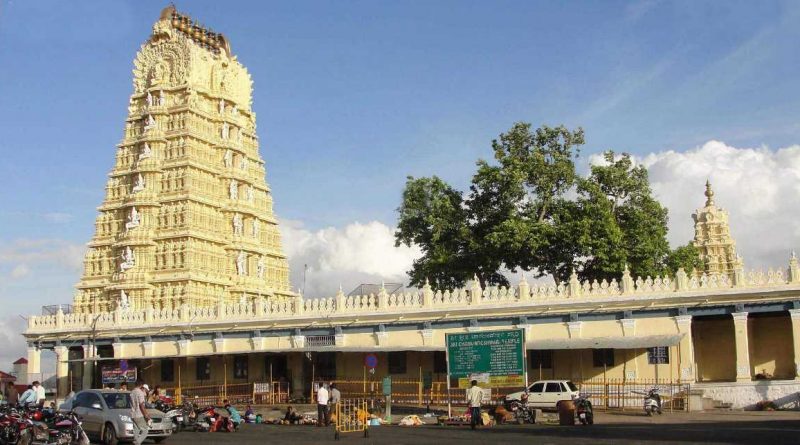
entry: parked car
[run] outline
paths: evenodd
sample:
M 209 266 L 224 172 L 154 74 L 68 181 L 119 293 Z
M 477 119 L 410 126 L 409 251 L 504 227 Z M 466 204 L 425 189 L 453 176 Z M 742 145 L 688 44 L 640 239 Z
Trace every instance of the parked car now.
M 120 442 L 129 442 L 133 440 L 134 427 L 131 417 L 131 401 L 130 392 L 114 390 L 84 390 L 76 394 L 61 406 L 61 410 L 73 410 L 81 421 L 84 430 L 91 439 L 98 440 L 107 445 L 116 445 Z M 163 413 L 155 409 L 148 409 L 148 413 L 152 419 L 152 424 L 148 433 L 148 438 L 160 443 L 172 434 L 172 421 L 166 421 Z
M 545 409 L 558 409 L 558 402 L 572 400 L 579 395 L 578 389 L 573 382 L 566 380 L 544 380 L 535 382 L 527 388 L 528 394 L 528 406 L 531 407 Z M 509 405 L 514 401 L 520 401 L 525 390 L 513 393 L 507 395 L 504 400 L 505 405 Z

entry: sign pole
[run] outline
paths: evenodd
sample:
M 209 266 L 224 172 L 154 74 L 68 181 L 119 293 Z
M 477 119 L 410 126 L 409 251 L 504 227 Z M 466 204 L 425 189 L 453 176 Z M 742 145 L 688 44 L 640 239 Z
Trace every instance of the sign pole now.
M 450 386 L 451 388 L 450 379 L 450 370 L 449 345 L 447 337 L 450 335 L 446 333 L 445 346 L 446 358 L 447 380 L 447 389 L 448 411 L 448 418 L 452 418 L 451 405 L 451 395 Z

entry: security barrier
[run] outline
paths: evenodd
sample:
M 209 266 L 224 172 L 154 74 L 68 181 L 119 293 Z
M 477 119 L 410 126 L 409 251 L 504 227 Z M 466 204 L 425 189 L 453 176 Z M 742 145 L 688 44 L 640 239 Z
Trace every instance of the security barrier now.
M 342 399 L 339 403 L 335 404 L 332 415 L 335 427 L 335 439 L 339 440 L 341 433 L 358 432 L 363 432 L 363 437 L 369 437 L 369 422 L 370 416 L 367 407 L 367 401 L 363 399 Z
M 189 401 L 201 406 L 221 404 L 226 399 L 234 405 L 259 404 L 270 404 L 289 403 L 289 382 L 265 382 L 263 383 L 255 383 L 215 384 L 199 386 L 191 386 L 169 387 L 163 388 L 164 392 L 176 398 L 176 402 Z

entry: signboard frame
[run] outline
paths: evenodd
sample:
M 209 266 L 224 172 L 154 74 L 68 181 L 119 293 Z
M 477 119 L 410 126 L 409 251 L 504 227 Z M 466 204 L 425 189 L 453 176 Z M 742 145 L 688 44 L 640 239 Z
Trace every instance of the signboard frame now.
M 448 410 L 448 416 L 451 416 L 451 390 L 452 386 L 451 379 L 451 361 L 450 340 L 451 336 L 458 336 L 473 337 L 477 338 L 482 336 L 502 334 L 508 335 L 509 333 L 516 332 L 520 332 L 520 337 L 522 377 L 523 379 L 522 386 L 526 387 L 528 383 L 527 348 L 526 328 L 515 328 L 513 329 L 490 330 L 474 332 L 445 333 L 445 348 L 447 371 Z M 483 369 L 483 374 L 491 374 L 491 369 L 488 373 Z M 473 373 L 478 375 L 478 372 Z
M 123 382 L 128 382 L 132 383 L 137 380 L 138 372 L 138 367 L 134 366 L 127 366 L 125 370 L 123 370 L 119 367 L 106 366 L 101 368 L 101 380 L 102 384 L 119 384 Z

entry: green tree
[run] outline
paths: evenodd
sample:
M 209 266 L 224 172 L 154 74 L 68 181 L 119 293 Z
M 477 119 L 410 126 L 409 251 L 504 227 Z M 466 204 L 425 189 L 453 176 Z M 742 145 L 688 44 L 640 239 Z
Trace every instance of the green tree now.
M 544 126 L 532 131 L 530 123 L 517 123 L 492 143 L 496 166 L 480 159 L 467 197 L 437 177 L 425 178 L 408 178 L 400 208 L 396 244 L 418 245 L 423 253 L 409 273 L 413 285 L 422 285 L 428 277 L 439 287 L 450 288 L 461 286 L 476 274 L 482 284 L 508 284 L 500 270 L 521 268 L 538 276 L 551 275 L 559 282 L 567 280 L 574 270 L 583 280 L 618 278 L 627 263 L 634 275 L 651 276 L 673 273 L 679 267 L 702 267 L 698 253 L 691 245 L 671 251 L 667 242 L 667 210 L 653 196 L 646 169 L 626 154 L 618 156 L 610 151 L 604 154 L 604 163 L 592 166 L 587 177 L 576 174 L 575 162 L 584 139 L 583 130 Z
M 705 265 L 700 257 L 699 252 L 692 242 L 691 242 L 683 246 L 679 246 L 668 254 L 665 260 L 665 266 L 667 273 L 673 277 L 679 268 L 683 268 L 686 273 L 690 273 L 694 270 L 701 271 L 705 270 Z

